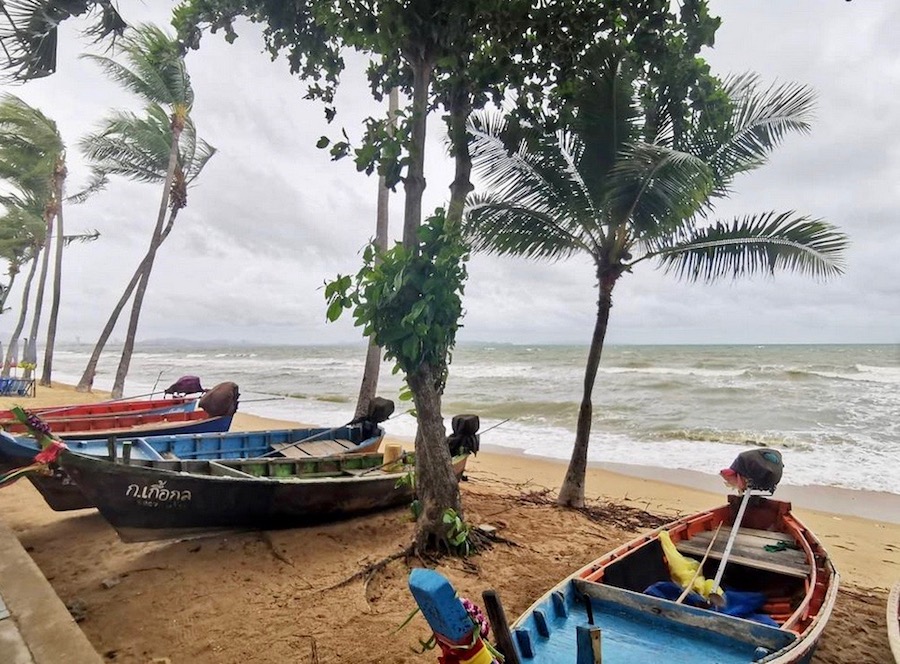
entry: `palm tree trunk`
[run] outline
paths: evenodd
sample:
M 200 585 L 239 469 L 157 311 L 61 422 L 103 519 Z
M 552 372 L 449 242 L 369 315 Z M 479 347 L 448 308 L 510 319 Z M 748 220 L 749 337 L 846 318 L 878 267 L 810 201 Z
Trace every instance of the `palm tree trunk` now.
M 31 342 L 36 345 L 40 319 L 42 311 L 43 299 L 49 263 L 49 259 L 52 236 L 52 227 L 53 216 L 48 214 L 46 222 L 46 238 L 42 249 L 43 255 L 41 269 L 35 303 L 35 307 L 32 322 L 29 338 Z M 31 379 L 32 375 L 32 369 L 28 368 L 23 374 L 23 378 L 27 380 Z
M 594 330 L 585 371 L 583 394 L 578 416 L 575 441 L 569 465 L 557 501 L 560 505 L 579 508 L 584 506 L 584 489 L 588 450 L 592 420 L 592 393 L 600 361 L 612 303 L 612 291 L 617 277 L 605 277 L 600 269 L 598 307 Z
M 127 303 L 143 274 L 150 255 L 149 250 L 136 270 L 122 295 L 113 310 L 92 352 L 91 356 L 80 380 L 76 387 L 76 392 L 90 392 L 92 387 L 100 357 L 117 323 L 122 310 Z M 169 220 L 160 240 L 160 245 L 164 242 L 172 228 L 178 210 L 171 210 Z
M 376 395 L 380 371 L 382 349 L 370 338 L 368 346 L 361 385 L 354 418 L 360 418 L 367 414 L 371 401 Z M 387 249 L 389 217 L 389 200 L 390 190 L 386 185 L 386 180 L 385 176 L 380 176 L 378 188 L 375 245 L 381 251 Z M 398 91 L 396 87 L 391 90 L 389 97 L 389 120 L 387 130 L 389 136 L 393 136 L 396 125 L 396 116 L 398 109 Z
M 139 283 L 136 290 L 124 346 L 115 378 L 111 395 L 113 399 L 122 398 L 124 391 L 124 384 L 128 371 L 132 354 L 143 301 L 156 253 L 163 240 L 163 226 L 166 216 L 166 211 L 169 205 L 169 198 L 177 165 L 179 142 L 184 123 L 176 117 L 172 118 L 172 140 L 166 177 L 157 220 L 147 253 L 145 266 Z
M 2 373 L 2 377 L 9 377 L 14 346 L 17 345 L 27 317 L 30 290 L 34 275 L 35 275 L 39 257 L 39 252 L 36 252 L 31 262 L 29 273 L 24 286 L 21 309 L 18 321 L 10 340 L 6 355 L 3 364 Z
M 434 371 L 428 364 L 421 364 L 418 369 L 407 376 L 418 415 L 418 424 L 415 442 L 416 458 L 416 494 L 421 506 L 416 535 L 416 546 L 421 550 L 447 544 L 447 526 L 443 522 L 443 515 L 447 509 L 454 509 L 461 515 L 459 488 L 457 480 L 453 473 L 450 452 L 445 440 L 446 436 L 441 410 L 441 397 Z
M 66 171 L 64 162 L 58 164 L 54 176 L 55 194 L 57 202 L 56 217 L 56 242 L 53 289 L 53 295 L 46 342 L 42 374 L 39 384 L 43 386 L 51 386 L 52 364 L 61 295 L 61 278 L 64 241 L 63 206 L 63 194 Z
M 5 285 L 0 293 L 0 316 L 6 311 L 5 305 L 9 295 L 14 285 L 17 276 L 19 272 L 18 261 L 10 265 L 9 273 L 10 277 L 9 283 Z

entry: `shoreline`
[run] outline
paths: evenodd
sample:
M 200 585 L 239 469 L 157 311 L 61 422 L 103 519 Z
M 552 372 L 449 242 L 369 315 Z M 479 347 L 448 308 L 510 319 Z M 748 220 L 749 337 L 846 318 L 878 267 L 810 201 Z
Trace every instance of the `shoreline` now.
M 900 524 L 900 494 L 828 485 L 802 485 L 780 484 L 774 497 L 792 502 L 796 506 L 822 512 L 896 524 Z M 724 484 L 717 475 L 686 469 L 674 469 L 647 465 L 588 461 L 588 468 L 606 471 L 613 474 L 696 490 L 708 494 L 723 495 L 726 491 Z M 564 467 L 569 463 L 565 460 L 526 453 L 521 449 L 483 443 L 481 449 L 492 454 L 522 457 Z

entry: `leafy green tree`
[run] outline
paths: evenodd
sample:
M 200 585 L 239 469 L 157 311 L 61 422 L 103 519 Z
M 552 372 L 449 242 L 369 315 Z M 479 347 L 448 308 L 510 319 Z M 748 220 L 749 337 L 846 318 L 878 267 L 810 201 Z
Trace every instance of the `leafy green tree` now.
M 193 93 L 186 65 L 176 42 L 156 26 L 142 24 L 121 39 L 119 50 L 127 65 L 105 56 L 89 55 L 85 56 L 99 65 L 110 78 L 138 96 L 148 107 L 148 115 L 158 114 L 156 120 L 149 120 L 149 124 L 158 120 L 159 109 L 163 109 L 171 129 L 163 189 L 159 209 L 147 252 L 140 268 L 141 273 L 136 285 L 128 328 L 112 391 L 113 398 L 120 398 L 124 391 L 124 385 L 132 355 L 142 306 L 154 260 L 162 240 L 168 209 L 183 207 L 184 201 L 178 195 L 186 190 L 174 186 L 178 167 L 180 139 L 188 121 L 193 102 Z M 112 155 L 98 153 L 97 158 L 102 159 Z
M 542 126 L 511 122 L 499 115 L 476 115 L 470 125 L 475 169 L 483 178 L 487 192 L 470 198 L 466 231 L 476 250 L 550 260 L 563 259 L 577 254 L 591 256 L 598 288 L 597 313 L 587 363 L 572 456 L 558 500 L 562 505 L 583 506 L 584 481 L 592 417 L 592 395 L 609 319 L 614 285 L 640 263 L 651 261 L 682 279 L 707 281 L 786 269 L 822 278 L 840 274 L 847 238 L 828 223 L 790 212 L 764 212 L 727 222 L 710 220 L 716 200 L 729 195 L 735 176 L 760 167 L 788 133 L 806 131 L 815 96 L 805 87 L 786 83 L 762 89 L 752 75 L 727 80 L 722 91 L 730 102 L 728 114 L 711 113 L 701 106 L 682 118 L 655 113 L 661 108 L 655 99 L 637 97 L 635 71 L 622 60 L 608 59 L 603 67 L 584 77 L 573 91 L 573 125 L 548 133 Z
M 143 182 L 162 184 L 166 178 L 172 135 L 172 126 L 167 112 L 157 105 L 150 105 L 144 118 L 125 112 L 115 113 L 105 121 L 102 128 L 82 139 L 79 145 L 95 170 L 104 175 L 116 175 Z M 215 149 L 197 136 L 193 122 L 187 117 L 179 142 L 179 150 L 170 197 L 168 216 L 157 245 L 148 249 L 111 313 L 94 348 L 76 389 L 80 392 L 90 391 L 101 355 L 117 323 L 121 313 L 138 284 L 152 265 L 153 256 L 171 232 L 178 214 L 187 204 L 187 190 L 215 153 Z
M 325 101 L 327 119 L 335 117 L 334 92 L 343 64 L 342 49 L 349 48 L 370 55 L 369 80 L 376 99 L 397 84 L 411 100 L 395 137 L 389 137 L 384 120 L 368 118 L 363 142 L 354 149 L 346 139 L 332 144 L 325 137 L 318 142 L 336 158 L 352 154 L 359 169 L 384 175 L 389 183 L 402 182 L 405 193 L 403 244 L 408 253 L 386 253 L 383 259 L 414 263 L 423 241 L 419 234 L 424 176 L 424 154 L 427 116 L 432 109 L 443 109 L 456 166 L 442 231 L 450 242 L 461 222 L 466 196 L 471 190 L 471 167 L 465 123 L 470 111 L 515 91 L 523 111 L 543 105 L 548 89 L 558 89 L 552 111 L 564 117 L 570 73 L 580 69 L 586 49 L 616 34 L 645 58 L 658 83 L 664 69 L 673 74 L 663 82 L 677 99 L 674 89 L 689 88 L 704 74 L 689 54 L 710 40 L 718 22 L 709 18 L 704 0 L 685 0 L 682 9 L 683 25 L 670 30 L 665 19 L 669 3 L 664 0 L 640 0 L 630 3 L 510 0 L 485 0 L 385 2 L 374 6 L 321 0 L 292 5 L 256 0 L 188 0 L 176 11 L 175 24 L 188 47 L 198 47 L 202 28 L 224 30 L 227 41 L 235 40 L 234 19 L 242 15 L 265 25 L 263 36 L 271 56 L 285 53 L 292 71 L 309 82 L 308 97 Z M 440 401 L 444 363 L 421 363 L 407 378 L 416 403 L 419 425 L 416 439 L 419 491 L 434 492 L 421 498 L 424 508 L 418 521 L 417 542 L 445 538 L 442 517 L 448 508 L 460 514 L 458 490 L 445 446 Z M 339 285 L 352 286 L 339 278 L 331 304 L 353 300 Z M 707 97 L 693 85 L 698 103 Z

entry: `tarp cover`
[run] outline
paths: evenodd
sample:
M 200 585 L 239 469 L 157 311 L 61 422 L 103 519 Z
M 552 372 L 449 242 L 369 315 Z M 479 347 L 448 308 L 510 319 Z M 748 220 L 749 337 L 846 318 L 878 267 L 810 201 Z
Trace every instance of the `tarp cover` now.
M 198 406 L 214 417 L 219 416 L 233 415 L 237 410 L 240 393 L 237 384 L 233 382 L 224 382 L 215 386 L 206 392 L 199 400 Z
M 186 375 L 181 377 L 174 383 L 164 390 L 165 394 L 182 395 L 201 393 L 205 391 L 201 384 L 199 376 Z
M 777 450 L 769 448 L 760 448 L 741 452 L 729 468 L 745 478 L 750 488 L 773 492 L 782 478 L 783 466 L 781 453 Z

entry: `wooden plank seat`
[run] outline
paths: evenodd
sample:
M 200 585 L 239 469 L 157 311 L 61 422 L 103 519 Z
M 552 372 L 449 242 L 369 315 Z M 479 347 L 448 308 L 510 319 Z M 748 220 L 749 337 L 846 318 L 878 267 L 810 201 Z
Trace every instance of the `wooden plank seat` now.
M 769 571 L 793 577 L 806 578 L 812 570 L 803 550 L 787 547 L 777 551 L 766 551 L 765 545 L 776 545 L 780 542 L 794 543 L 792 536 L 782 533 L 745 528 L 739 528 L 729 560 L 730 562 L 752 568 Z M 712 532 L 704 531 L 688 539 L 676 543 L 677 550 L 683 554 L 702 558 L 712 537 Z M 727 542 L 727 537 L 718 537 L 709 554 L 709 558 L 715 560 L 721 559 Z
M 298 459 L 313 457 L 329 456 L 343 454 L 357 446 L 348 440 L 339 440 L 335 439 L 292 444 L 290 443 L 272 446 L 274 450 L 279 452 L 286 457 Z

